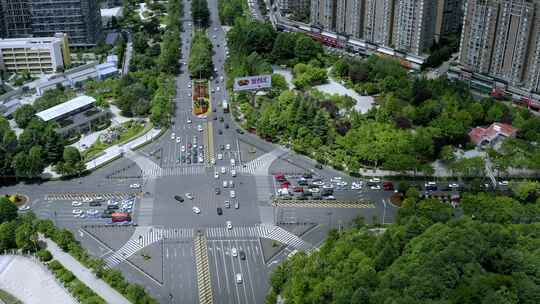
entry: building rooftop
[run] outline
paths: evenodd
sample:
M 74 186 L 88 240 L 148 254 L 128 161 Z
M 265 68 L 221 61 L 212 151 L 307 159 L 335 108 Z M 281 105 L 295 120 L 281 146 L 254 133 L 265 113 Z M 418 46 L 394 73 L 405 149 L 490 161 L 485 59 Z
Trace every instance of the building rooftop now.
M 48 109 L 35 114 L 39 117 L 46 122 L 57 118 L 63 115 L 67 114 L 85 106 L 92 104 L 96 101 L 93 97 L 83 95 Z
M 106 8 L 100 9 L 101 16 L 104 17 L 121 17 L 123 14 L 123 8 L 121 7 L 114 7 L 112 8 Z
M 43 47 L 52 43 L 57 42 L 62 42 L 62 39 L 57 37 L 33 37 L 29 38 L 16 38 L 0 39 L 0 48 L 26 48 L 39 47 Z
M 469 132 L 469 136 L 472 142 L 478 145 L 482 144 L 484 141 L 489 143 L 493 140 L 498 136 L 511 137 L 515 136 L 517 132 L 517 129 L 508 124 L 495 122 L 487 128 L 478 127 L 474 128 Z

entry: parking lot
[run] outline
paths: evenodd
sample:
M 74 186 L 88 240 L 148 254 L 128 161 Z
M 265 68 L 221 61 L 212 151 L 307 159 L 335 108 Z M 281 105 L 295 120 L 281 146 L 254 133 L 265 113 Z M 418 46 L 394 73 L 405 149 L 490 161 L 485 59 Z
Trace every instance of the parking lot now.
M 258 239 L 237 239 L 232 240 L 208 240 L 209 265 L 212 277 L 212 281 L 214 294 L 214 299 L 219 299 L 217 303 L 263 303 L 268 287 L 268 269 L 265 264 Z M 246 255 L 244 260 L 240 257 L 241 251 Z M 241 282 L 237 281 L 237 274 L 240 274 Z M 233 254 L 233 248 L 237 249 L 234 257 Z

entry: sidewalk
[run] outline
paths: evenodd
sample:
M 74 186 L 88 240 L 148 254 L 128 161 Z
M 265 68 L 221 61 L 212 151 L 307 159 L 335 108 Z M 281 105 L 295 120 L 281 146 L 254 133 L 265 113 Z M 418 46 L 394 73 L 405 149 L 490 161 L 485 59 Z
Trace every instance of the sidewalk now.
M 60 249 L 56 243 L 46 237 L 41 239 L 46 242 L 47 248 L 51 253 L 54 259 L 58 260 L 64 267 L 73 273 L 76 277 L 104 299 L 107 303 L 124 304 L 132 304 L 125 297 L 102 280 L 98 278 L 87 268 L 81 264 L 70 255 Z
M 161 130 L 159 129 L 152 129 L 146 133 L 146 134 L 126 143 L 122 145 L 115 145 L 110 147 L 106 149 L 102 155 L 86 163 L 87 170 L 92 170 L 109 161 L 117 157 L 127 150 L 132 150 L 151 140 L 155 138 L 160 134 Z

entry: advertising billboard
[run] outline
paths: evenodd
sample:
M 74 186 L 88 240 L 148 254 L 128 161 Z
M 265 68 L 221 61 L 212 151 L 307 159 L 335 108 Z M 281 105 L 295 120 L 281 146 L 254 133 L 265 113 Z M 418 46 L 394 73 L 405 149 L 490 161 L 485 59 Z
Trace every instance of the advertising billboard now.
M 252 76 L 235 78 L 233 87 L 234 91 L 238 91 L 255 90 L 265 88 L 271 88 L 271 75 L 259 75 L 257 76 Z

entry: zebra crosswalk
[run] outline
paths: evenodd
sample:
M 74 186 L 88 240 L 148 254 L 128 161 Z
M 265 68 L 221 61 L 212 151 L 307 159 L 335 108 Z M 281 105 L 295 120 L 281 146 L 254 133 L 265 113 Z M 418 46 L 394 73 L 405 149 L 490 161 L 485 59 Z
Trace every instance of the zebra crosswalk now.
M 133 197 L 140 192 L 125 192 L 103 193 L 81 192 L 52 192 L 45 195 L 45 200 L 49 201 L 58 200 L 74 200 L 95 199 L 123 199 Z
M 375 205 L 372 203 L 364 201 L 348 201 L 326 200 L 275 200 L 272 202 L 272 206 L 277 207 L 282 207 L 305 208 L 337 208 L 360 209 L 370 209 L 375 208 Z
M 144 177 L 152 178 L 153 177 L 157 177 L 161 176 L 161 167 L 153 161 L 149 159 L 149 158 L 145 156 L 130 150 L 127 150 L 124 154 L 127 158 L 135 162 L 141 169 Z
M 262 224 L 254 226 L 236 226 L 231 229 L 227 229 L 226 227 L 211 227 L 206 229 L 206 234 L 209 239 L 232 238 L 266 238 L 274 240 L 299 250 L 308 251 L 312 249 L 312 245 L 304 241 L 297 236 L 278 226 L 265 224 Z
M 111 268 L 123 262 L 140 250 L 148 246 L 165 239 L 183 239 L 187 238 L 190 239 L 194 237 L 193 229 L 189 228 L 167 228 L 169 229 L 151 227 L 146 231 L 142 233 L 135 232 L 129 241 L 124 244 L 121 248 L 105 259 L 107 267 Z
M 237 166 L 237 171 L 245 174 L 260 175 L 264 175 L 264 176 L 268 175 L 268 171 L 271 164 L 283 154 L 287 152 L 280 149 L 276 149 L 264 154 L 246 163 L 241 166 Z
M 163 168 L 160 172 L 161 176 L 182 176 L 199 175 L 204 174 L 206 170 L 204 165 L 193 165 L 189 166 L 180 166 Z

